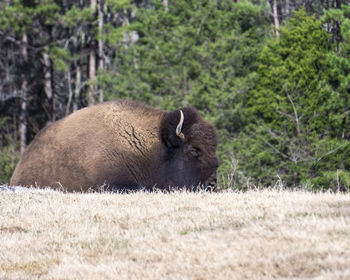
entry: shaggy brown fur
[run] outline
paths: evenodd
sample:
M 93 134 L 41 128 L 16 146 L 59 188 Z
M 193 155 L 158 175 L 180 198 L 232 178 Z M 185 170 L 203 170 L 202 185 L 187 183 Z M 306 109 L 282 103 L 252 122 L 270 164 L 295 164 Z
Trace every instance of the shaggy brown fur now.
M 82 109 L 71 115 L 50 125 L 39 132 L 22 156 L 11 179 L 11 185 L 16 185 L 61 188 L 70 191 L 83 191 L 103 185 L 111 187 L 118 190 L 156 187 L 163 188 L 189 186 L 197 186 L 201 184 L 208 184 L 214 179 L 218 163 L 216 156 L 217 137 L 213 126 L 201 118 L 195 109 L 191 107 L 183 108 L 184 118 L 183 132 L 185 136 L 184 140 L 180 139 L 175 132 L 180 116 L 179 110 L 168 113 L 142 104 L 125 100 L 120 100 Z

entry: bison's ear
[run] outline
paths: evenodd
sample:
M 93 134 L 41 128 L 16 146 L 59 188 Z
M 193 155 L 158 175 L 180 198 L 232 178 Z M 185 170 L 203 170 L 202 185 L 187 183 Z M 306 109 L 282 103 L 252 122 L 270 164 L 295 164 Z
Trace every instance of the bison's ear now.
M 167 147 L 178 147 L 182 145 L 186 138 L 186 134 L 191 126 L 195 123 L 198 117 L 198 114 L 194 108 L 190 107 L 187 107 L 167 113 L 165 113 L 164 117 L 161 123 L 160 134 L 161 132 L 161 137 L 163 141 Z

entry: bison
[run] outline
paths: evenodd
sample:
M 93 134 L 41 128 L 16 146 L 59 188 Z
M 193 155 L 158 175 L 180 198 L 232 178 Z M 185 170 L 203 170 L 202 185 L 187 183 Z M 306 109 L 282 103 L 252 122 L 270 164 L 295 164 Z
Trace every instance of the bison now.
M 26 149 L 16 167 L 10 182 L 11 185 L 60 188 L 70 192 L 79 191 L 85 191 L 107 185 L 115 191 L 158 188 L 162 190 L 166 190 L 178 187 L 195 188 L 199 186 L 215 186 L 218 161 L 216 156 L 217 140 L 217 135 L 213 125 L 204 120 L 193 107 L 187 107 L 170 112 L 165 112 L 149 106 L 127 100 L 117 100 L 82 109 L 42 129 Z

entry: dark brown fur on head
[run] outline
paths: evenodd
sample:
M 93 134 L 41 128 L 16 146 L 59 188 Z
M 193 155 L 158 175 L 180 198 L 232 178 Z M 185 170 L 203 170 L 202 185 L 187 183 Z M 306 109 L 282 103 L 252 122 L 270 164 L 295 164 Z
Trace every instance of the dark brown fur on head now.
M 178 174 L 177 178 L 172 179 L 179 184 L 189 185 L 198 184 L 207 185 L 213 183 L 216 179 L 216 170 L 218 166 L 218 160 L 216 156 L 217 140 L 217 135 L 213 126 L 202 118 L 193 107 L 186 107 L 181 109 L 184 116 L 184 120 L 182 130 L 185 139 L 182 139 L 176 135 L 176 128 L 180 120 L 180 110 L 176 110 L 165 114 L 161 123 L 160 132 L 162 139 L 172 157 L 172 169 L 174 174 Z M 189 174 L 185 174 L 188 170 Z
M 165 115 L 161 123 L 160 129 L 161 137 L 167 147 L 171 148 L 172 147 L 178 147 L 183 143 L 182 139 L 177 136 L 175 132 L 178 124 L 180 120 L 180 109 L 165 114 Z M 194 123 L 201 119 L 197 111 L 192 107 L 186 107 L 181 109 L 184 115 L 184 121 L 182 131 L 185 135 L 189 133 L 187 133 Z

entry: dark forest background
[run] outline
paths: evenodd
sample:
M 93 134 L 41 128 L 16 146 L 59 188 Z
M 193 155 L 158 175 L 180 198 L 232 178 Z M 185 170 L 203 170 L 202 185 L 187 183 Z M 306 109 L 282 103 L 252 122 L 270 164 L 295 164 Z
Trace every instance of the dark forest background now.
M 42 127 L 83 107 L 118 98 L 127 98 L 144 102 L 165 110 L 171 110 L 190 104 L 199 109 L 202 115 L 216 126 L 220 137 L 219 156 L 221 164 L 219 170 L 220 186 L 243 189 L 253 186 L 265 187 L 278 184 L 287 187 L 299 187 L 311 190 L 350 190 L 350 0 L 240 0 L 153 0 L 0 0 L 0 183 L 7 183 L 22 152 Z

